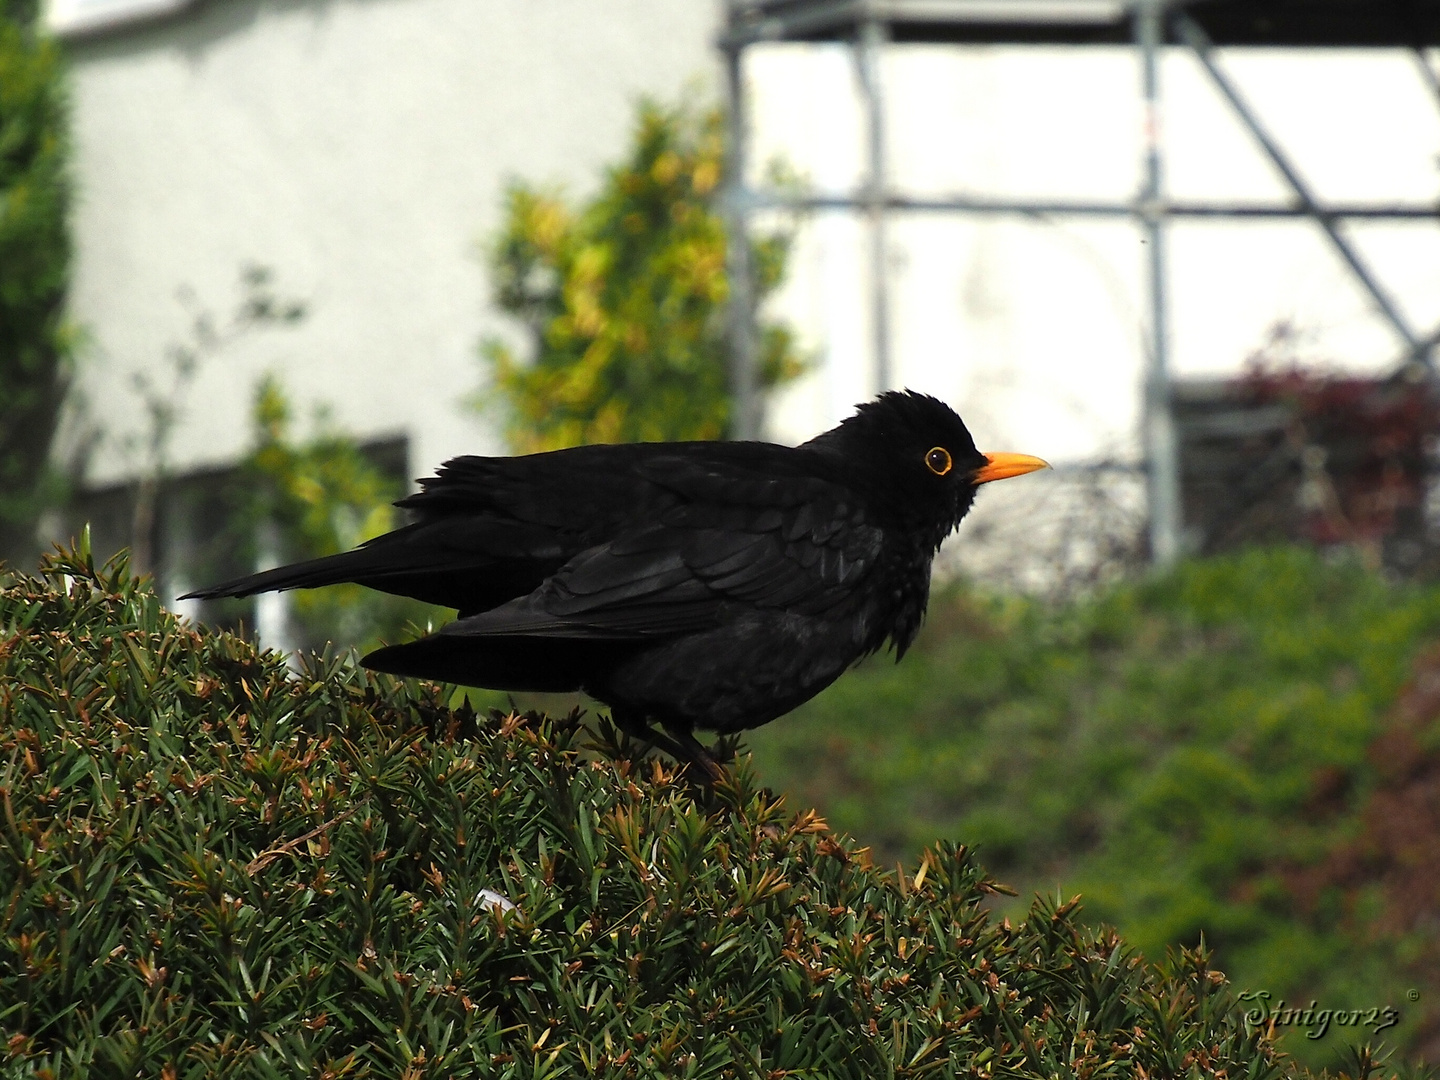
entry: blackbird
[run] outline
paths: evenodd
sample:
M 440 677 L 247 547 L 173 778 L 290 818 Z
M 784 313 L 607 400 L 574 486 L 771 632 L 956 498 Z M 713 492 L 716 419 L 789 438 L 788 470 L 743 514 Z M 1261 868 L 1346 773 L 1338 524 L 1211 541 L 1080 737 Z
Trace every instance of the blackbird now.
M 933 556 L 971 507 L 979 485 L 1046 467 L 1038 457 L 979 453 L 959 415 L 933 396 L 889 391 L 832 429 L 795 448 L 757 442 L 690 442 L 586 446 L 518 457 L 459 456 L 397 505 L 413 513 L 414 522 L 350 551 L 258 573 L 188 594 L 210 598 L 351 582 L 459 610 L 457 619 L 429 637 L 372 651 L 360 663 L 378 671 L 501 690 L 586 693 L 611 707 L 616 726 L 717 777 L 717 766 L 693 734 L 696 728 L 727 734 L 762 725 L 800 705 L 889 640 L 900 658 L 913 641 L 926 609 Z

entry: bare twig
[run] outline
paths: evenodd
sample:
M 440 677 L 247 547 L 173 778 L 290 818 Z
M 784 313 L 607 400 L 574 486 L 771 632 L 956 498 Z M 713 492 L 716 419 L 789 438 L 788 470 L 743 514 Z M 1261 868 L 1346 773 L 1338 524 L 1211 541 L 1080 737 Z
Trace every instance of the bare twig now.
M 318 837 L 355 814 L 369 800 L 366 795 L 352 807 L 299 837 L 269 849 L 254 858 L 246 867 L 246 875 L 253 875 L 266 868 L 270 863 Z

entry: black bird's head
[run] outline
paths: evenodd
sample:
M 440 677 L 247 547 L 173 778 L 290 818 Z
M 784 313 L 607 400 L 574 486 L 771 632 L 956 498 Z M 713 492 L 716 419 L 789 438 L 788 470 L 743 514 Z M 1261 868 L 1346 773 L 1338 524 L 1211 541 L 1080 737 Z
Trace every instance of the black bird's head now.
M 858 407 L 855 414 L 807 445 L 843 456 L 858 483 L 881 504 L 889 508 L 903 526 L 931 537 L 936 545 L 960 523 L 972 505 L 979 485 L 1048 467 L 1045 461 L 1029 455 L 980 452 L 960 417 L 940 399 L 913 391 L 890 391 Z

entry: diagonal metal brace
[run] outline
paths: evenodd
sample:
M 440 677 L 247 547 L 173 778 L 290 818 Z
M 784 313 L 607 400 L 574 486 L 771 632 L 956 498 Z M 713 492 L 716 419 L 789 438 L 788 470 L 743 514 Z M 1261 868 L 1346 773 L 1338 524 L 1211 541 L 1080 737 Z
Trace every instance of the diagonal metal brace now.
M 1435 98 L 1440 104 L 1440 77 L 1432 66 L 1423 46 L 1416 46 L 1412 51 L 1422 79 Z
M 1406 345 L 1408 357 L 1420 360 L 1433 368 L 1432 343 L 1416 333 L 1338 226 L 1337 217 L 1326 210 L 1232 83 L 1216 62 L 1213 43 L 1202 27 L 1187 15 L 1180 13 L 1175 16 L 1173 25 L 1178 36 L 1194 53 L 1215 85 L 1290 187 L 1306 212 L 1320 225 L 1334 248 L 1369 295 L 1378 309 Z

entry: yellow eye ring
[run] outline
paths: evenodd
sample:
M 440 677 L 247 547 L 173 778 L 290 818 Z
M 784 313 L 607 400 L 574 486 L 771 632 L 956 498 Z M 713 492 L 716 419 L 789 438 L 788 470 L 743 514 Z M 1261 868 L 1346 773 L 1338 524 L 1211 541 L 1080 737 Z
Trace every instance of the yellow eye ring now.
M 943 447 L 937 446 L 930 449 L 925 456 L 926 467 L 937 476 L 944 476 L 952 469 L 953 463 L 950 453 Z

